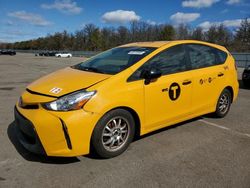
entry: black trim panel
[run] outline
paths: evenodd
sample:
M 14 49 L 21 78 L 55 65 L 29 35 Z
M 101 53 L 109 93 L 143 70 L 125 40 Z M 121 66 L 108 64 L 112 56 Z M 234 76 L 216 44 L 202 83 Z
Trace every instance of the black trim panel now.
M 32 94 L 44 96 L 49 97 L 56 98 L 60 98 L 55 96 L 44 94 L 30 90 L 31 89 L 26 88 L 26 91 Z
M 62 119 L 60 119 L 62 126 L 63 131 L 64 133 L 65 139 L 67 143 L 68 148 L 71 150 L 72 148 L 71 140 L 70 139 L 68 132 L 67 126 L 66 125 Z

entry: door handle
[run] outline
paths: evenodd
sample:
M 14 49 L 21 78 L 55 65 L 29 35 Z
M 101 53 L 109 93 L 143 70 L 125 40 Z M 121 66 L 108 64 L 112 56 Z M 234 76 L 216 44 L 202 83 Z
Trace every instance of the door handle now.
M 188 85 L 192 83 L 192 81 L 190 80 L 184 80 L 182 84 L 183 85 Z
M 219 74 L 218 72 L 218 77 L 220 77 L 224 76 L 224 73 L 220 72 Z

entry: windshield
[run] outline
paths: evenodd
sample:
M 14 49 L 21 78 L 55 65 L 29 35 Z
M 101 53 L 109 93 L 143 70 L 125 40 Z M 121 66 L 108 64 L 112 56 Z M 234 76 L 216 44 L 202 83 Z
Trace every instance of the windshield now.
M 118 47 L 120 48 L 115 48 L 102 53 L 98 55 L 72 67 L 73 68 L 80 70 L 108 74 L 116 74 L 131 66 L 156 49 L 157 48 L 141 47 Z

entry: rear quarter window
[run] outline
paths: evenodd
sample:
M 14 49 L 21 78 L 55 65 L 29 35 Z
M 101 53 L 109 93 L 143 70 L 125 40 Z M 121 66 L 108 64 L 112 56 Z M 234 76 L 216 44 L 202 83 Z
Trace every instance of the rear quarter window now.
M 200 68 L 209 67 L 211 66 L 223 64 L 226 61 L 227 55 L 228 54 L 220 50 L 209 46 L 197 44 L 188 44 L 187 47 L 188 52 L 192 69 L 196 69 Z
M 221 64 L 225 63 L 225 62 L 227 58 L 227 53 L 217 49 L 215 49 L 218 56 L 217 64 Z

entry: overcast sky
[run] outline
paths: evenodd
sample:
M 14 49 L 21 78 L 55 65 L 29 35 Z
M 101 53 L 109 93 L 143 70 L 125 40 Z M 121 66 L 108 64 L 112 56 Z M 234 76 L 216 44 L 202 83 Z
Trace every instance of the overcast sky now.
M 53 34 L 54 32 L 66 30 L 70 32 L 80 29 L 86 24 L 93 23 L 100 27 L 109 26 L 115 26 L 123 25 L 127 26 L 130 21 L 137 20 L 145 21 L 152 24 L 168 23 L 174 25 L 182 23 L 188 24 L 193 27 L 200 26 L 206 30 L 212 24 L 218 24 L 222 23 L 232 29 L 237 29 L 242 19 L 250 16 L 250 0 L 171 0 L 86 0 L 0 0 L 0 42 L 11 42 L 25 40 L 45 36 L 49 33 Z

